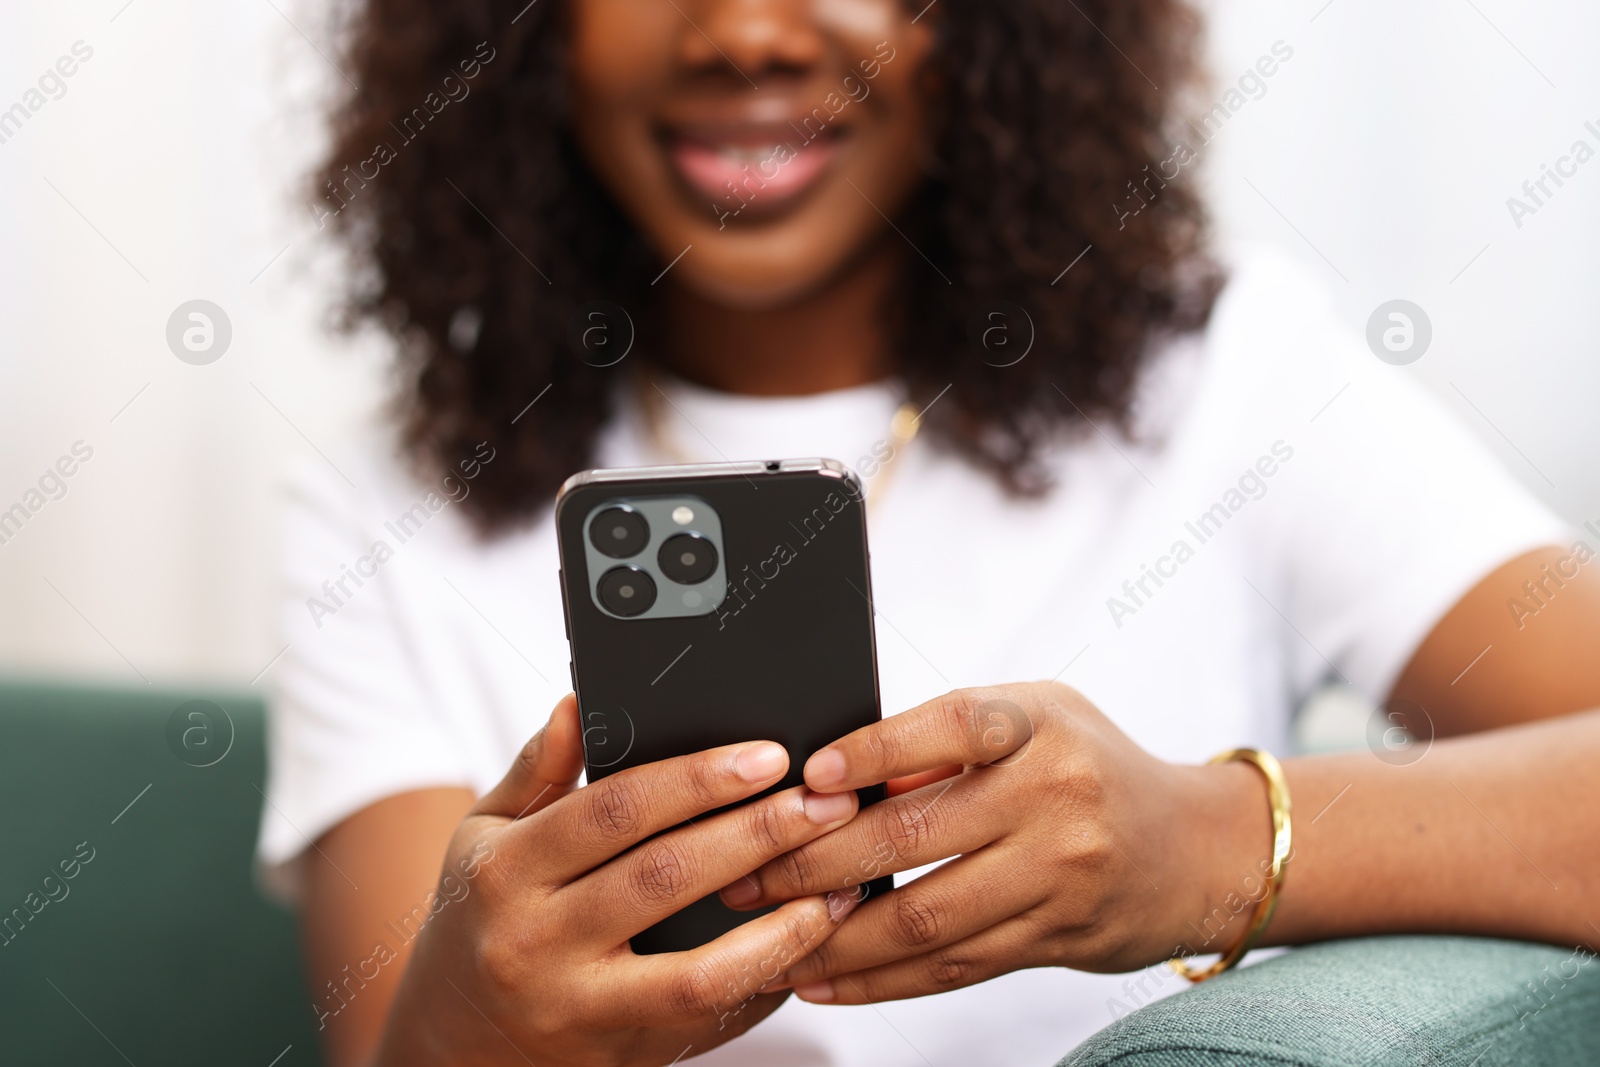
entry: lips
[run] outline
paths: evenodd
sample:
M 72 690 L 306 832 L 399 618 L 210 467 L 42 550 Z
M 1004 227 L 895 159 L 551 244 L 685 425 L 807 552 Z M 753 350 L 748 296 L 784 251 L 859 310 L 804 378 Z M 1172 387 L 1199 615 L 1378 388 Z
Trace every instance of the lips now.
M 668 157 L 686 186 L 726 218 L 725 213 L 745 218 L 771 215 L 791 206 L 820 180 L 839 153 L 842 132 L 832 126 L 818 134 L 814 130 L 782 123 L 674 129 L 666 134 Z

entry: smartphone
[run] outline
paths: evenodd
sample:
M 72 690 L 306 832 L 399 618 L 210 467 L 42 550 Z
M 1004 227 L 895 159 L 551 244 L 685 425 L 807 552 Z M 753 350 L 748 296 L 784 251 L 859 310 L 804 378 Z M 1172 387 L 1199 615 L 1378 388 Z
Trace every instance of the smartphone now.
M 849 467 L 828 459 L 791 460 L 585 471 L 566 481 L 554 504 L 573 685 L 578 697 L 588 780 L 594 782 L 624 769 L 739 741 L 773 740 L 787 747 L 791 769 L 768 793 L 801 784 L 804 764 L 813 751 L 881 718 L 864 501 L 860 481 Z M 631 939 L 640 954 L 687 950 L 706 943 L 762 912 L 734 912 L 713 893 Z M 868 897 L 888 891 L 893 885 L 863 856 L 862 884 Z M 883 799 L 886 790 L 880 785 L 859 791 L 863 807 Z

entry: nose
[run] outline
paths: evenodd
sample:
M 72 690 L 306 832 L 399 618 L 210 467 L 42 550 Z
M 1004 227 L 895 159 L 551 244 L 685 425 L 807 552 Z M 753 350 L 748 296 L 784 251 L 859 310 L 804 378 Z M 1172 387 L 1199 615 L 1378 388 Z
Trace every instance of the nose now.
M 670 0 L 682 13 L 686 21 L 681 57 L 686 67 L 697 72 L 728 71 L 735 77 L 758 87 L 764 75 L 804 73 L 824 57 L 827 45 L 813 15 L 814 0 Z

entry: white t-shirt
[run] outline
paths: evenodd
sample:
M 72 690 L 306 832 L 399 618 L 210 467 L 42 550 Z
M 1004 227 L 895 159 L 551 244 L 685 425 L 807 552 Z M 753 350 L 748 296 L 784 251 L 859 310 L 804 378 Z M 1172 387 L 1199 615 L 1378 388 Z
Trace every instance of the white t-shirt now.
M 889 715 L 956 687 L 1057 677 L 1079 689 L 1138 743 L 1164 760 L 1197 762 L 1236 744 L 1285 749 L 1293 709 L 1330 672 L 1380 701 L 1423 637 L 1452 605 L 1494 567 L 1528 549 L 1566 541 L 1568 532 L 1428 396 L 1339 325 L 1315 289 L 1282 259 L 1256 255 L 1237 266 L 1203 335 L 1170 344 L 1149 369 L 1132 441 L 1105 425 L 1067 441 L 1050 461 L 1060 487 L 1042 501 L 1009 499 L 988 475 L 925 442 L 913 442 L 881 478 L 885 490 L 869 515 L 883 708 Z M 417 483 L 380 436 L 341 477 L 319 461 L 296 478 L 286 531 L 284 623 L 288 650 L 274 670 L 270 784 L 258 852 L 267 875 L 290 890 L 308 842 L 359 809 L 394 793 L 446 784 L 488 789 L 569 687 L 554 528 L 548 510 L 518 533 L 484 544 L 444 488 Z M 700 1062 L 851 1066 L 1049 1063 L 1118 1015 L 1185 984 L 1157 969 L 1141 982 L 1051 968 L 1025 971 L 938 997 L 861 1007 L 813 1006 L 791 999 L 772 1018 Z M 670 382 L 669 430 L 681 450 L 702 461 L 824 455 L 856 465 L 884 438 L 900 397 L 890 384 L 797 398 L 744 398 Z M 671 462 L 640 437 L 637 413 L 626 404 L 600 439 L 599 466 Z

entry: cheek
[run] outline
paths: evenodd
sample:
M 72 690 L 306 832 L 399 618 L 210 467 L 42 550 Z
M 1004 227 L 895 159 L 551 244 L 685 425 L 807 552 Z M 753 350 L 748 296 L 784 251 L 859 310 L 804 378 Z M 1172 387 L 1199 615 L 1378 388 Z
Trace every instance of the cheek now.
M 673 23 L 665 16 L 678 17 L 667 3 L 642 5 L 616 0 L 579 0 L 570 7 L 568 46 L 571 80 L 575 99 L 592 111 L 626 102 L 649 99 L 652 88 L 669 75 L 676 36 Z
M 888 39 L 895 51 L 893 60 L 880 63 L 877 76 L 869 81 L 862 76 L 857 79 L 869 94 L 856 106 L 871 119 L 861 126 L 860 171 L 853 176 L 856 182 L 897 203 L 906 196 L 920 179 L 938 104 L 925 72 L 926 43 L 920 33 L 903 33 Z M 892 210 L 880 201 L 879 206 L 892 215 Z M 872 56 L 871 47 L 861 54 Z
M 850 42 L 851 66 L 850 75 L 867 95 L 859 105 L 870 118 L 874 134 L 894 138 L 898 150 L 921 141 L 928 134 L 930 114 L 937 106 L 938 91 L 931 78 L 928 66 L 934 42 L 929 20 L 913 25 L 903 18 L 887 19 L 881 32 L 859 35 Z M 865 6 L 858 0 L 833 0 L 847 6 Z M 882 11 L 896 5 L 870 5 Z
M 569 23 L 568 52 L 573 131 L 586 159 L 614 195 L 627 202 L 637 192 L 638 176 L 647 166 L 650 153 L 649 109 L 672 79 L 675 26 L 661 17 L 679 18 L 669 4 L 639 4 L 617 0 L 579 0 L 572 4 Z
M 900 12 L 896 0 L 816 0 L 814 11 L 818 23 L 847 38 L 868 39 L 874 44 L 891 36 L 898 26 Z

